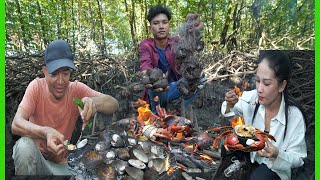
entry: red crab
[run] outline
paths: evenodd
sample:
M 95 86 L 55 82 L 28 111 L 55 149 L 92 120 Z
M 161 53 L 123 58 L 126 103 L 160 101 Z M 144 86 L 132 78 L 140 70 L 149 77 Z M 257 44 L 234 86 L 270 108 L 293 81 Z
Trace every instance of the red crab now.
M 224 145 L 225 149 L 230 150 L 239 150 L 249 152 L 257 151 L 263 149 L 265 146 L 266 138 L 268 138 L 274 141 L 276 141 L 274 137 L 271 135 L 249 125 L 245 125 L 241 124 L 243 125 L 237 125 L 233 128 L 232 126 L 225 126 L 211 129 L 206 132 L 212 132 L 222 130 L 227 130 L 216 137 L 213 143 L 213 148 L 218 148 L 218 141 L 223 137 L 227 136 L 224 141 Z

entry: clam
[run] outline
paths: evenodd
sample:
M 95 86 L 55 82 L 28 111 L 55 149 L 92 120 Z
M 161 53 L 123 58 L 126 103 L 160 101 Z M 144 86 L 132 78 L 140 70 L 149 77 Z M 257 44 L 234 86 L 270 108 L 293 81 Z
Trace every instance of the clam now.
M 154 180 L 158 179 L 159 174 L 160 173 L 155 170 L 153 169 L 148 169 L 144 174 L 144 180 Z
M 87 145 L 88 141 L 88 139 L 84 139 L 82 140 L 78 143 L 77 144 L 77 149 L 80 149 Z
M 128 138 L 129 145 L 132 146 L 136 145 L 137 144 L 137 140 L 133 138 Z
M 94 169 L 94 168 L 102 163 L 103 163 L 103 157 L 96 151 L 92 150 L 85 152 L 81 159 L 81 161 L 85 166 L 86 167 L 89 169 Z
M 99 152 L 106 151 L 104 150 L 108 149 L 106 144 L 105 141 L 99 141 L 95 146 L 95 150 Z M 109 147 L 110 149 L 110 146 Z
M 112 161 L 111 165 L 113 166 L 118 173 L 120 175 L 124 174 L 125 169 L 128 165 L 128 162 L 121 160 L 115 160 L 113 161 Z
M 149 161 L 148 166 L 150 169 L 154 169 L 155 170 L 160 174 L 165 171 L 166 167 L 166 163 L 164 159 L 160 158 L 155 158 L 157 159 L 153 159 Z
M 154 144 L 149 141 L 142 141 L 137 143 L 140 144 L 143 149 L 143 150 L 145 153 L 149 153 L 151 150 L 151 146 Z
M 114 167 L 113 167 L 110 165 L 105 164 L 101 165 L 101 166 L 97 168 L 96 173 L 96 174 L 100 180 L 116 180 L 117 178 L 117 173 Z
M 135 158 L 134 153 L 133 155 L 133 150 L 137 149 L 143 151 L 143 149 L 141 145 L 139 144 L 138 144 L 134 146 L 129 149 L 129 151 L 130 157 Z
M 117 148 L 115 152 L 116 154 L 119 159 L 126 160 L 130 159 L 129 150 L 125 148 L 119 148 L 118 150 Z
M 111 145 L 114 147 L 123 147 L 124 146 L 124 142 L 122 138 L 119 134 L 113 134 L 111 138 Z
M 102 153 L 103 155 L 103 160 L 106 164 L 110 164 L 116 157 L 116 154 L 114 149 L 110 149 Z
M 141 170 L 137 168 L 128 166 L 128 167 L 125 168 L 125 171 L 132 177 L 137 180 L 143 180 L 144 174 L 145 173 Z
M 134 159 L 130 159 L 129 158 L 128 163 L 134 167 L 138 168 L 139 169 L 145 169 L 146 167 L 146 165 L 142 162 L 140 160 Z
M 142 151 L 137 149 L 134 149 L 133 152 L 134 157 L 139 160 L 143 162 L 144 163 L 148 163 L 149 159 L 147 155 Z

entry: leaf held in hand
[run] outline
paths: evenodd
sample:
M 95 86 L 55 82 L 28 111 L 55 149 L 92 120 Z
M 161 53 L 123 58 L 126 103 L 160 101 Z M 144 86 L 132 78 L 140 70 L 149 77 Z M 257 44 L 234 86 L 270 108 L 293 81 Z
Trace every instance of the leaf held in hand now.
M 74 104 L 75 102 L 78 106 L 79 107 L 82 109 L 84 108 L 84 103 L 80 100 L 82 99 L 77 98 L 73 98 Z M 88 125 L 88 126 L 90 130 L 92 126 L 92 122 L 91 119 L 90 119 L 87 125 Z

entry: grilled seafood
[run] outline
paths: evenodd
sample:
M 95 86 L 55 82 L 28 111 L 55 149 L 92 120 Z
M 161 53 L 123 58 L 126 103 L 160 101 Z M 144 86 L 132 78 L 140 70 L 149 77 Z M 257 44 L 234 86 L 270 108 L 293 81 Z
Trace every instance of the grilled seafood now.
M 276 141 L 274 137 L 271 135 L 249 125 L 245 125 L 239 124 L 241 125 L 237 125 L 233 128 L 232 126 L 226 126 L 215 128 L 208 130 L 208 132 L 212 132 L 222 130 L 226 130 L 218 136 L 215 139 L 213 143 L 213 147 L 218 148 L 217 142 L 218 144 L 218 142 L 221 138 L 226 136 L 225 140 L 224 141 L 224 147 L 228 150 L 239 150 L 248 152 L 257 151 L 263 149 L 265 146 L 266 139 L 264 138 L 268 138 L 274 141 Z

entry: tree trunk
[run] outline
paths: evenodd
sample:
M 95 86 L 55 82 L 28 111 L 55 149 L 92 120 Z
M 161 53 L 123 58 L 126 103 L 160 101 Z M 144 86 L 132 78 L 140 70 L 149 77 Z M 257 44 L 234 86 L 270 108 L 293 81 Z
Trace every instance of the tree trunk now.
M 77 26 L 77 22 L 75 18 L 74 11 L 74 0 L 71 0 L 71 8 L 72 22 L 73 22 L 72 25 L 72 42 L 73 46 L 72 49 L 73 47 L 73 52 L 75 52 L 76 48 L 75 32 L 75 27 Z
M 25 32 L 27 32 L 25 28 L 25 25 L 22 17 L 23 15 L 21 11 L 20 3 L 19 0 L 15 0 L 17 8 L 18 13 L 19 15 L 19 19 L 20 25 L 22 36 L 22 41 L 23 43 L 20 50 L 24 50 L 23 49 L 27 50 L 27 47 L 26 36 Z M 18 35 L 19 39 L 21 36 Z
M 125 6 L 129 21 L 130 27 L 131 36 L 133 44 L 135 45 L 136 43 L 134 30 L 134 26 L 133 22 L 134 23 L 133 21 L 134 17 L 132 16 L 133 14 L 129 9 L 128 5 L 127 0 L 125 0 Z M 132 0 L 132 4 L 134 4 L 134 0 Z
M 101 32 L 102 43 L 102 47 L 100 47 L 100 51 L 101 50 L 103 55 L 105 54 L 106 50 L 105 36 L 104 35 L 105 32 L 103 24 L 102 9 L 101 5 L 100 0 L 97 0 L 98 6 L 98 11 L 100 24 Z
M 45 25 L 43 21 L 43 20 L 42 16 L 43 17 L 40 4 L 39 1 L 40 0 L 37 0 L 37 6 L 38 14 L 40 21 L 41 30 L 40 37 L 40 43 L 42 38 L 45 46 L 46 46 L 48 42 L 47 38 L 46 37 L 47 31 L 46 33 Z M 41 43 L 39 48 L 41 49 L 43 48 L 42 45 Z
M 224 48 L 226 44 L 226 38 L 230 22 L 231 22 L 231 18 L 232 4 L 232 0 L 229 0 L 228 3 L 228 8 L 225 20 L 224 28 L 223 29 L 220 36 L 220 43 Z

